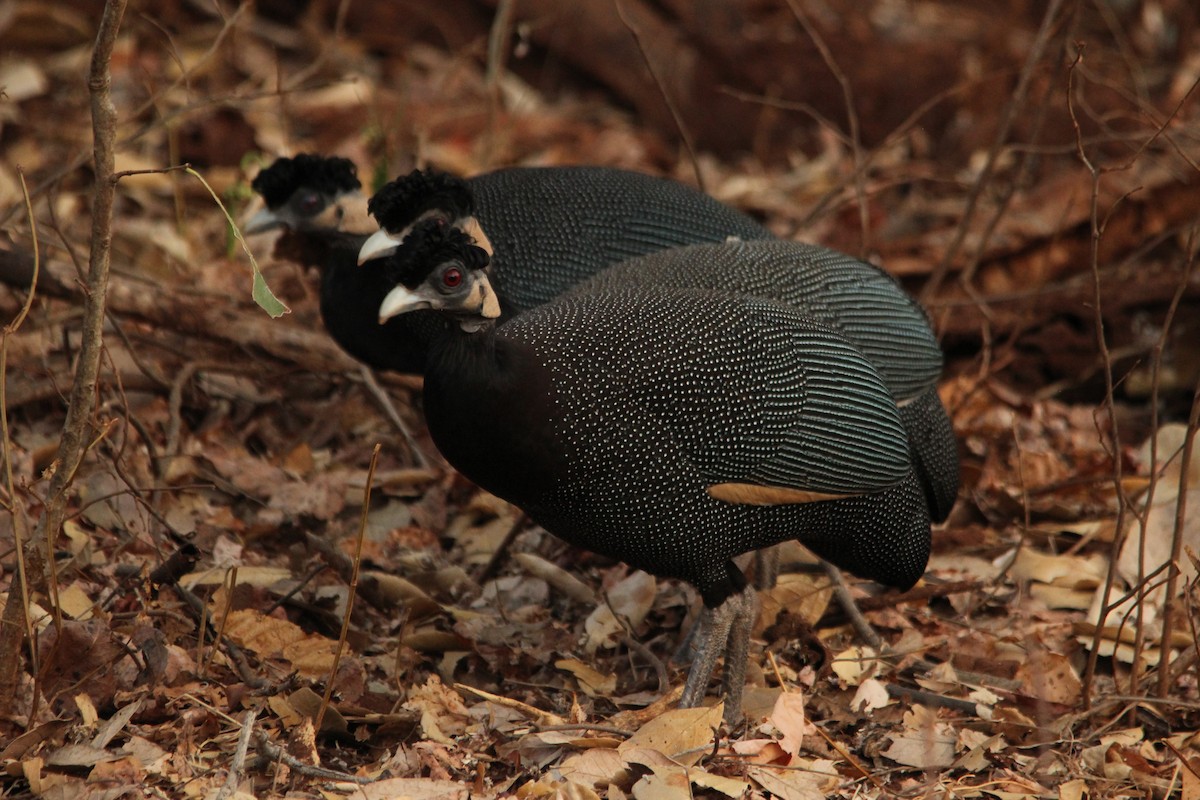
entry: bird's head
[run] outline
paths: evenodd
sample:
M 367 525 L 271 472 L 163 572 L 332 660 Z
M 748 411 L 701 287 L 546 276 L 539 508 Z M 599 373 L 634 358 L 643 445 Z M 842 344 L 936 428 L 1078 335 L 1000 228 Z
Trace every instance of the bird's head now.
M 416 170 L 387 184 L 370 199 L 368 210 L 375 218 L 381 228 L 364 244 L 359 256 L 359 264 L 391 254 L 419 224 L 432 220 L 467 233 L 475 243 L 490 255 L 493 251 L 490 243 L 475 217 L 474 198 L 467 183 L 462 179 L 447 173 L 428 170 Z
M 262 197 L 266 207 L 251 217 L 243 227 L 243 233 L 252 234 L 282 227 L 298 231 L 324 230 L 369 233 L 375 229 L 369 218 L 354 164 L 349 159 L 308 154 L 302 154 L 289 158 L 280 158 L 257 175 L 251 183 L 252 189 Z
M 466 233 L 432 218 L 415 224 L 401 244 L 382 260 L 389 280 L 395 284 L 379 307 L 380 325 L 395 316 L 423 309 L 443 310 L 454 316 L 464 330 L 471 332 L 481 329 L 499 317 L 501 312 L 499 301 L 487 275 L 489 254 Z

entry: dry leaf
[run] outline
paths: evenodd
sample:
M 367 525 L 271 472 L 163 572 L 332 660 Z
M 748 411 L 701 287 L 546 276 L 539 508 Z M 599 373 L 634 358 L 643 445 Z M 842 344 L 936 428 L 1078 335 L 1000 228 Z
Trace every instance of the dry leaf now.
M 760 636 L 764 630 L 775 622 L 781 611 L 785 609 L 790 613 L 798 616 L 811 625 L 816 623 L 824 613 L 833 595 L 833 589 L 828 580 L 807 574 L 797 573 L 785 573 L 780 575 L 774 587 L 759 594 L 760 604 L 760 613 L 754 628 L 754 636 Z
M 870 647 L 855 645 L 843 651 L 835 656 L 831 668 L 840 680 L 849 686 L 857 686 L 867 675 L 874 674 L 878 664 L 875 651 Z
M 652 606 L 656 595 L 656 579 L 643 571 L 635 571 L 606 593 L 607 602 L 601 602 L 585 622 L 586 639 L 584 648 L 589 654 L 594 653 L 600 648 L 610 648 L 616 645 L 624 634 L 625 627 L 618 618 L 624 619 L 630 627 L 636 628 L 642 622 Z
M 1021 681 L 1021 690 L 1024 694 L 1048 702 L 1071 706 L 1079 702 L 1082 690 L 1082 683 L 1070 661 L 1066 656 L 1042 650 L 1035 650 L 1029 654 L 1028 658 L 1018 670 L 1017 679 Z
M 852 710 L 868 713 L 876 709 L 884 707 L 894 702 L 883 683 L 873 678 L 868 678 L 860 683 L 855 695 L 850 704 Z
M 719 703 L 714 706 L 667 711 L 644 725 L 617 749 L 622 753 L 639 748 L 655 750 L 676 760 L 685 766 L 692 766 L 705 754 L 703 748 L 712 743 L 716 731 L 722 724 L 723 704 Z
M 518 553 L 513 556 L 514 560 L 533 575 L 540 578 L 576 601 L 590 604 L 596 602 L 596 596 L 593 590 L 574 575 L 558 566 L 532 553 Z
M 306 633 L 302 628 L 288 621 L 266 616 L 255 610 L 247 609 L 229 612 L 224 633 L 242 647 L 265 657 L 282 657 L 303 675 L 316 679 L 326 678 L 332 665 L 337 642 L 326 638 Z
M 400 797 L 406 800 L 469 800 L 471 793 L 470 786 L 454 781 L 423 778 L 392 778 L 366 784 L 339 785 L 339 788 L 346 792 L 348 796 L 363 800 L 395 800 Z
M 611 673 L 605 674 L 576 659 L 561 659 L 555 662 L 556 667 L 569 672 L 575 676 L 584 692 L 590 696 L 600 696 L 609 697 L 615 692 L 617 683 L 617 676 Z
M 569 756 L 560 763 L 556 771 L 565 779 L 588 786 L 602 786 L 612 783 L 623 783 L 629 779 L 629 772 L 626 760 L 613 748 L 592 748 Z
M 420 713 L 423 732 L 427 738 L 446 744 L 453 744 L 452 736 L 465 732 L 470 716 L 469 711 L 457 692 L 443 684 L 437 676 L 431 675 L 425 683 L 410 689 L 408 698 L 402 707 Z
M 840 778 L 834 769 L 831 762 L 821 760 L 805 764 L 799 763 L 794 764 L 797 768 L 781 769 L 777 770 L 761 766 L 748 767 L 746 773 L 748 777 L 760 786 L 772 796 L 781 800 L 824 800 Z
M 892 743 L 882 754 L 898 763 L 922 769 L 941 768 L 947 767 L 954 763 L 958 737 L 952 726 L 938 719 L 936 711 L 922 705 L 915 705 L 903 715 L 903 731 L 891 735 Z
M 1059 800 L 1084 800 L 1088 788 L 1086 782 L 1080 779 L 1065 782 L 1059 786 L 1058 793 Z
M 799 690 L 780 694 L 768 720 L 781 734 L 780 745 L 786 752 L 794 756 L 798 754 L 802 745 L 805 733 L 811 733 L 811 724 L 806 720 L 804 695 Z

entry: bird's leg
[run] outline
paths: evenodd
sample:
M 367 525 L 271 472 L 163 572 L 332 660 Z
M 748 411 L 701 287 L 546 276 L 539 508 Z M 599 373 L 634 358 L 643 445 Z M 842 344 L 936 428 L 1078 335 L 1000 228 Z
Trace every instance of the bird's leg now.
M 727 642 L 722 685 L 725 702 L 725 722 L 732 727 L 742 720 L 742 698 L 747 668 L 750 635 L 759 610 L 758 594 L 754 586 L 747 586 L 741 593 L 730 597 L 726 604 L 732 604 L 734 610 Z
M 782 556 L 782 545 L 776 545 L 761 549 L 755 552 L 754 557 L 755 562 L 754 585 L 758 590 L 763 591 L 774 588 L 777 582 Z
M 741 701 L 745 677 L 750 633 L 758 611 L 758 598 L 753 586 L 747 586 L 739 592 L 730 596 L 716 608 L 703 607 L 696 627 L 695 654 L 680 703 L 681 708 L 695 707 L 700 704 L 718 657 L 725 654 L 723 689 L 725 699 L 725 720 L 732 725 L 741 719 Z
M 694 656 L 680 702 L 682 708 L 698 707 L 703 697 L 718 657 L 726 651 L 731 627 L 736 613 L 735 598 L 739 595 L 732 595 L 714 609 L 704 605 L 697 622 L 694 640 Z
M 782 545 L 774 545 L 754 552 L 754 587 L 761 592 L 774 588 L 777 582 L 782 556 Z M 691 626 L 670 659 L 678 664 L 694 659 L 697 652 L 698 633 L 700 626 L 698 622 Z

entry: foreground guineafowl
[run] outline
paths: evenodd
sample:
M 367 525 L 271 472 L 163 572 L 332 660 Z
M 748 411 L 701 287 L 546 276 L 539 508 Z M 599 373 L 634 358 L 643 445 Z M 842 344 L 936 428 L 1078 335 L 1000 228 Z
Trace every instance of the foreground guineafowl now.
M 463 180 L 440 173 L 419 171 L 388 185 L 372 200 L 402 218 L 401 227 L 409 227 L 419 217 L 435 216 L 461 226 L 485 245 L 489 236 L 497 242 L 492 275 L 505 311 L 517 312 L 544 302 L 602 269 L 629 257 L 683 244 L 770 236 L 769 232 L 751 218 L 683 184 L 631 171 L 599 167 L 557 167 L 553 168 L 509 168 Z M 249 220 L 247 233 L 284 225 L 288 230 L 276 247 L 276 254 L 322 269 L 321 314 L 331 335 L 345 351 L 373 368 L 420 374 L 425 354 L 416 337 L 403 335 L 412 323 L 407 317 L 394 320 L 383 337 L 373 320 L 386 290 L 379 269 L 369 261 L 354 269 L 362 240 L 343 232 L 358 234 L 363 203 L 353 165 L 347 159 L 304 155 L 280 159 L 258 175 L 251 186 L 266 199 L 267 209 Z M 353 260 L 346 257 L 346 247 L 357 242 Z M 476 198 L 487 202 L 476 218 Z M 376 232 L 379 226 L 370 222 L 367 232 Z
M 625 287 L 572 293 L 498 324 L 499 304 L 486 275 L 487 254 L 462 233 L 435 220 L 418 223 L 398 249 L 382 260 L 397 283 L 379 308 L 380 321 L 408 314 L 429 351 L 424 390 L 429 433 L 447 460 L 475 483 L 518 506 L 549 531 L 578 546 L 621 560 L 655 575 L 682 579 L 696 586 L 704 602 L 697 651 L 681 697 L 685 707 L 700 703 L 718 655 L 725 654 L 726 719 L 738 720 L 750 629 L 757 598 L 732 558 L 794 537 L 837 566 L 889 585 L 907 589 L 923 573 L 930 545 L 929 511 L 911 470 L 908 443 L 894 401 L 873 365 L 840 333 L 774 300 L 699 289 Z
M 371 198 L 369 208 L 382 228 L 363 250 L 363 261 L 382 255 L 400 243 L 416 221 L 435 217 L 465 231 L 492 254 L 491 280 L 508 313 L 528 309 L 550 300 L 604 268 L 630 258 L 678 246 L 697 243 L 773 238 L 771 233 L 756 221 L 703 193 L 675 181 L 631 171 L 595 166 L 559 166 L 551 167 L 510 167 L 464 179 L 441 172 L 416 170 L 385 185 Z
M 889 274 L 875 266 L 822 246 L 773 239 L 684 247 L 650 254 L 605 270 L 575 289 L 582 292 L 629 287 L 684 287 L 717 290 L 775 299 L 838 331 L 873 364 L 898 405 L 900 417 L 908 436 L 916 473 L 926 497 L 932 521 L 945 521 L 957 496 L 960 478 L 956 441 L 949 418 L 937 392 L 937 382 L 941 375 L 943 355 L 923 309 Z
M 602 167 L 506 169 L 466 181 L 443 173 L 415 171 L 388 184 L 370 200 L 369 207 L 381 228 L 364 246 L 361 257 L 367 267 L 373 258 L 392 251 L 419 220 L 436 219 L 467 232 L 493 254 L 492 280 L 501 298 L 521 297 L 517 311 L 540 303 L 573 286 L 552 276 L 596 274 L 578 286 L 613 289 L 631 285 L 708 289 L 777 299 L 839 331 L 871 360 L 899 405 L 912 450 L 915 466 L 933 521 L 945 521 L 956 499 L 960 481 L 957 448 L 950 422 L 936 389 L 944 358 L 923 309 L 890 275 L 873 265 L 820 246 L 768 238 L 765 231 L 745 218 L 724 218 L 708 209 L 716 202 L 698 193 L 687 202 L 696 205 L 699 231 L 707 231 L 712 242 L 664 248 L 660 223 L 648 224 L 635 209 L 648 198 L 635 195 L 616 198 L 603 189 L 584 199 L 584 210 L 617 209 L 590 222 L 556 182 L 570 175 L 606 175 Z M 599 241 L 587 231 L 614 227 L 618 216 L 630 239 L 622 243 Z M 639 256 L 597 272 L 594 260 L 616 259 L 623 252 Z M 543 275 L 541 280 L 513 288 L 509 275 Z M 774 576 L 767 563 L 759 585 L 771 586 Z M 630 241 L 660 245 L 635 254 Z M 720 220 L 721 227 L 705 227 L 708 220 Z M 650 187 L 662 180 L 643 176 Z M 538 226 L 552 218 L 549 232 Z M 725 229 L 735 241 L 715 233 Z M 564 240 L 561 230 L 577 231 Z

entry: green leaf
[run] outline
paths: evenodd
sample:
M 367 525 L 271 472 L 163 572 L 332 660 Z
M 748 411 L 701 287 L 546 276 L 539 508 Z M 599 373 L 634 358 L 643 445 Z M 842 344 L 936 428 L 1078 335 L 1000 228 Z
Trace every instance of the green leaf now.
M 186 167 L 185 171 L 199 180 L 205 187 L 225 216 L 234 236 L 241 245 L 250 262 L 253 274 L 252 287 L 252 299 L 274 319 L 291 312 L 289 308 L 273 294 L 265 280 L 252 253 L 246 243 L 241 232 L 223 203 L 209 184 L 200 174 L 190 167 Z

